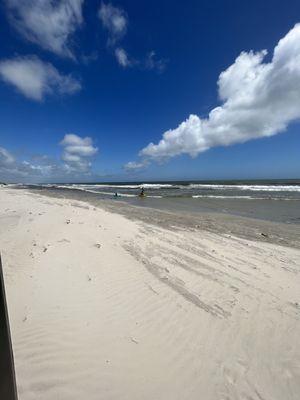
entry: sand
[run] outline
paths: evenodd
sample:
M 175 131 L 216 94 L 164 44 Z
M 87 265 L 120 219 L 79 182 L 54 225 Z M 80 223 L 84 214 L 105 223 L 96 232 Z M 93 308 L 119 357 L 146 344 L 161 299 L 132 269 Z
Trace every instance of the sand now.
M 296 247 L 260 240 L 252 240 L 223 232 L 217 233 L 205 228 L 187 229 L 182 225 L 174 227 L 140 221 L 73 199 L 57 199 L 8 188 L 0 188 L 0 249 L 2 254 L 15 360 L 19 400 L 81 399 L 212 400 L 220 399 L 267 400 L 299 399 L 300 387 L 300 280 L 300 250 Z

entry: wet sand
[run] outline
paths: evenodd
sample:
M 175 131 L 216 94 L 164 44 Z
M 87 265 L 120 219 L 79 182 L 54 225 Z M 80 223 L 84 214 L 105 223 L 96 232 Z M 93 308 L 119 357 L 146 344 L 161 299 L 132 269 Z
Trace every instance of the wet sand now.
M 147 203 L 142 199 L 138 199 L 133 203 L 125 201 L 121 199 L 99 199 L 99 195 L 76 190 L 60 189 L 62 190 L 53 189 L 49 190 L 45 189 L 40 190 L 35 188 L 29 192 L 56 198 L 72 199 L 86 202 L 91 205 L 111 212 L 120 214 L 131 220 L 149 223 L 168 229 L 181 229 L 194 231 L 202 229 L 219 234 L 231 234 L 248 239 L 290 246 L 300 248 L 300 224 L 289 224 L 281 222 L 268 220 L 268 218 L 251 218 L 234 214 L 229 212 L 224 213 L 207 211 L 199 212 L 187 212 L 186 208 L 182 210 L 168 208 L 164 209 L 147 206 L 153 204 L 153 202 Z M 298 209 L 298 216 L 300 216 L 300 209 Z M 289 204 L 295 204 L 296 202 L 289 202 Z M 253 212 L 255 215 L 255 208 Z

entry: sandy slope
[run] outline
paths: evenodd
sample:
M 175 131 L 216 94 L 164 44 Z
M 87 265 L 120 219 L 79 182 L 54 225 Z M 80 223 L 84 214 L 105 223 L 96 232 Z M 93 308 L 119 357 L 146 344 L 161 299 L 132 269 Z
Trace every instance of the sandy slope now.
M 203 231 L 168 230 L 142 222 L 136 223 L 116 214 L 112 214 L 77 201 L 52 199 L 10 189 L 0 189 L 0 246 L 4 264 L 20 400 L 134 399 L 179 400 L 251 399 L 278 400 L 299 399 L 300 387 L 300 250 L 252 241 Z

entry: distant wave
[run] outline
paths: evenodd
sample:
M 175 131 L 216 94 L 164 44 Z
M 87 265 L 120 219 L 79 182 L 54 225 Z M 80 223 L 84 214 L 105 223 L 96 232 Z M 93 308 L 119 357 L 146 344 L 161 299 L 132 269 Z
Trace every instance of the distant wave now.
M 148 183 L 140 184 L 125 185 L 119 184 L 77 184 L 55 185 L 44 185 L 49 186 L 61 188 L 71 188 L 82 189 L 86 190 L 106 188 L 117 189 L 133 189 L 137 190 L 143 187 L 150 190 L 171 189 L 179 189 L 190 190 L 194 189 L 223 190 L 235 190 L 250 191 L 273 192 L 300 192 L 300 185 L 266 185 L 244 184 L 239 185 L 221 184 L 197 184 L 191 183 L 186 185 L 178 184 L 152 184 Z M 101 193 L 98 190 L 97 193 Z
M 300 200 L 300 184 L 289 185 L 279 184 L 262 185 L 248 184 L 216 184 L 194 183 L 181 184 L 179 181 L 173 184 L 169 183 L 164 184 L 159 183 L 143 184 L 82 184 L 54 184 L 36 185 L 41 187 L 48 188 L 70 190 L 79 190 L 83 192 L 101 195 L 105 198 L 112 198 L 116 192 L 120 198 L 134 198 L 138 197 L 141 187 L 145 188 L 147 198 L 180 199 L 187 198 L 194 199 L 223 199 L 258 200 Z
M 239 189 L 239 190 L 262 191 L 287 191 L 300 192 L 300 186 L 298 185 L 229 185 L 207 184 L 191 184 L 190 183 L 189 188 L 196 189 L 202 189 L 229 190 L 235 190 Z
M 112 188 L 133 189 L 139 189 L 143 187 L 146 188 L 151 189 L 170 188 L 179 187 L 179 185 L 165 184 L 137 184 L 131 185 L 123 184 L 125 185 L 115 184 L 65 184 L 67 185 L 62 185 L 62 186 L 70 188 L 86 187 L 87 188 Z
M 256 200 L 299 200 L 285 197 L 263 197 L 241 196 L 237 196 L 231 195 L 233 196 L 214 195 L 193 195 L 192 198 L 206 198 L 225 199 L 237 199 Z
M 156 189 L 173 188 L 180 187 L 179 185 L 165 184 L 140 184 L 130 185 L 106 184 L 84 185 L 77 185 L 72 184 L 67 186 L 71 186 L 75 187 L 79 186 L 83 187 L 103 188 L 110 188 L 129 189 L 140 189 L 143 187 L 146 189 Z
M 262 198 L 247 196 L 232 196 L 214 195 L 193 195 L 192 198 L 208 198 L 225 199 L 244 199 L 255 200 L 260 199 L 258 200 L 263 200 L 267 199 L 268 201 L 268 198 Z

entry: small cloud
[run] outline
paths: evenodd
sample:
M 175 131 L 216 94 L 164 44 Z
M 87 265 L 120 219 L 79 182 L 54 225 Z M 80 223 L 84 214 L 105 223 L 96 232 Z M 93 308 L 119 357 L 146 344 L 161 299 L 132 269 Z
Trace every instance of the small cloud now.
M 65 165 L 68 172 L 78 172 L 85 173 L 89 172 L 91 165 L 90 159 L 98 152 L 98 148 L 93 146 L 93 142 L 92 138 L 88 137 L 81 138 L 80 136 L 73 134 L 66 134 L 63 139 L 60 143 L 64 150 L 62 157 L 62 160 L 66 163 Z
M 33 164 L 27 161 L 23 161 L 21 164 L 22 171 L 25 172 L 26 175 L 39 175 L 43 176 L 44 175 L 48 175 L 51 173 L 53 166 L 54 165 L 43 165 Z
M 140 162 L 129 162 L 126 164 L 125 164 L 123 168 L 124 168 L 126 172 L 132 172 L 139 171 L 145 168 L 149 165 L 149 162 L 146 160 L 144 160 Z
M 140 68 L 142 70 L 146 69 L 147 70 L 155 70 L 159 73 L 161 73 L 165 70 L 166 66 L 166 62 L 167 61 L 163 60 L 156 59 L 156 55 L 154 51 L 152 51 L 148 53 L 145 59 L 145 61 L 134 60 L 135 59 L 130 58 L 127 52 L 124 48 L 120 47 L 119 47 L 115 49 L 115 56 L 118 62 L 122 67 L 126 68 L 135 66 L 136 67 Z
M 56 68 L 52 64 L 41 61 L 37 56 L 29 56 L 27 57 L 18 57 L 11 59 L 0 61 L 0 76 L 4 82 L 14 86 L 17 90 L 25 96 L 36 101 L 42 101 L 46 95 L 57 94 L 69 95 L 81 90 L 81 83 L 70 75 L 66 75 L 60 74 Z
M 8 13 L 9 20 L 14 29 L 16 29 L 23 38 L 42 47 L 43 49 L 48 50 L 56 54 L 64 57 L 75 58 L 71 46 L 71 38 L 83 21 L 82 12 L 82 8 L 84 0 L 62 0 L 58 1 L 42 0 L 5 0 Z
M 109 36 L 108 41 L 108 45 L 113 45 L 122 38 L 126 34 L 128 23 L 128 19 L 126 14 L 124 10 L 120 8 L 116 7 L 109 3 L 108 4 L 102 3 L 99 10 L 98 15 L 102 23 L 104 28 L 108 31 Z
M 117 48 L 115 51 L 115 55 L 118 62 L 123 68 L 129 67 L 133 65 L 133 61 L 129 59 L 127 52 L 122 48 Z
M 113 50 L 117 61 L 124 68 L 136 66 L 141 69 L 152 70 L 162 73 L 166 67 L 166 60 L 161 59 L 157 59 L 154 51 L 149 52 L 144 60 L 142 59 L 134 59 L 128 55 L 128 52 L 122 47 L 117 47 L 117 43 L 124 37 L 127 31 L 128 23 L 128 17 L 126 13 L 123 9 L 114 6 L 110 3 L 102 3 L 99 10 L 98 15 L 104 28 L 108 33 L 108 39 L 107 43 L 110 49 Z

